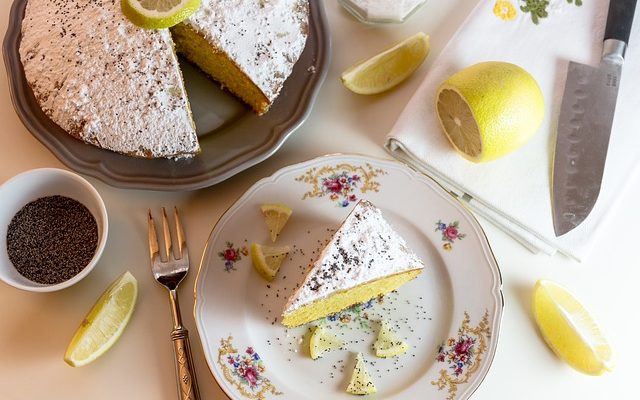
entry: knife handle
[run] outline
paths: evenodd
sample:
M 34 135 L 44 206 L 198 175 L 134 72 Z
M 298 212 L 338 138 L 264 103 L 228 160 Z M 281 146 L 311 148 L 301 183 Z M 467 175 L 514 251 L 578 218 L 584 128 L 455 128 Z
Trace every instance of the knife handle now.
M 604 40 L 611 39 L 618 40 L 628 44 L 632 24 L 636 5 L 636 0 L 610 0 L 606 26 Z

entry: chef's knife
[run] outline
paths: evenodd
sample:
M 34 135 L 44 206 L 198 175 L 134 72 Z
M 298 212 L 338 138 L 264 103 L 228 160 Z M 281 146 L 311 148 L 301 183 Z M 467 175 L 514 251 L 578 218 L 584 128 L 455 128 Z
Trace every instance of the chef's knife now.
M 580 224 L 590 213 L 599 195 L 613 119 L 623 63 L 637 0 L 610 0 L 604 38 L 602 58 L 599 66 L 595 67 L 574 62 L 570 62 L 561 106 L 554 159 L 552 191 L 553 220 L 556 237 L 565 234 Z

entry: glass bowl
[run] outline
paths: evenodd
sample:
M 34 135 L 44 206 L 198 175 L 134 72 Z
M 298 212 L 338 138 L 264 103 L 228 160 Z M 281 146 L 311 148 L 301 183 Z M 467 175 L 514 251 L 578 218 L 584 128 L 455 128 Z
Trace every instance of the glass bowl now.
M 390 23 L 402 23 L 407 19 L 427 1 L 425 0 L 338 0 L 338 2 L 356 18 L 361 22 L 369 24 Z

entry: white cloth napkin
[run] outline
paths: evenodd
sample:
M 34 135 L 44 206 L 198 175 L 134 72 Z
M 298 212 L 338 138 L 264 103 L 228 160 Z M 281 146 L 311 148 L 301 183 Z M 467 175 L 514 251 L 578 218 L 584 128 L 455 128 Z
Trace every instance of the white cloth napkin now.
M 551 200 L 551 174 L 556 135 L 555 131 L 569 60 L 595 65 L 600 62 L 608 5 L 608 0 L 585 0 L 580 7 L 563 0 L 551 0 L 549 7 L 549 15 L 534 25 L 529 14 L 521 12 L 518 0 L 508 0 L 518 12 L 514 20 L 502 20 L 493 13 L 495 1 L 482 0 L 438 57 L 387 137 L 385 147 L 393 156 L 411 165 L 433 178 L 459 198 L 473 211 L 489 220 L 531 250 L 552 254 L 558 251 L 579 260 L 586 255 L 591 244 L 597 238 L 596 231 L 640 162 L 640 55 L 640 5 L 637 11 L 621 79 L 621 83 L 600 196 L 592 212 L 582 224 L 557 239 L 553 231 Z M 497 60 L 515 63 L 530 72 L 540 85 L 545 99 L 545 118 L 541 128 L 524 147 L 498 160 L 482 164 L 467 162 L 455 152 L 441 130 L 435 112 L 435 92 L 440 83 L 458 70 L 476 63 L 490 60 Z

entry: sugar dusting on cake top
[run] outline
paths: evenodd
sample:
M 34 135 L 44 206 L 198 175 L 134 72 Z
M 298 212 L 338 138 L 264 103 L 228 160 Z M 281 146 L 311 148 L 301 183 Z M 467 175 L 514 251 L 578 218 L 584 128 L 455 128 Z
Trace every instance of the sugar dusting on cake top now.
M 184 22 L 214 45 L 222 49 L 256 85 L 271 102 L 277 97 L 286 79 L 291 73 L 305 46 L 308 34 L 308 22 L 309 8 L 307 0 L 202 0 L 201 8 Z
M 145 30 L 137 27 L 127 20 L 121 11 L 120 0 L 29 0 L 22 25 L 20 52 L 26 78 L 45 114 L 70 134 L 91 144 L 125 154 L 146 157 L 183 157 L 198 152 L 199 148 L 184 87 L 169 30 Z
M 369 202 L 363 200 L 358 203 L 325 247 L 302 284 L 284 308 L 284 313 L 289 313 L 304 305 L 323 298 L 336 291 L 345 290 L 373 280 L 395 274 L 424 268 L 424 264 L 415 253 L 409 249 L 404 239 L 396 233 L 389 223 L 384 219 L 380 210 Z

